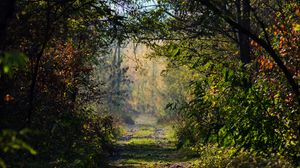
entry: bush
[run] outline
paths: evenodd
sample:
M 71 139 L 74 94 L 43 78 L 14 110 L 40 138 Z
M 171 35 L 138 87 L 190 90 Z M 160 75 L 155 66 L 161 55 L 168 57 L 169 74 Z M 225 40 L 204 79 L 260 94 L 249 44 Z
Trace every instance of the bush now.
M 232 147 L 219 147 L 218 145 L 214 144 L 209 144 L 205 145 L 201 144 L 196 147 L 192 148 L 195 151 L 200 154 L 200 158 L 197 164 L 197 166 L 202 167 L 212 168 L 217 167 L 237 167 L 241 168 L 256 167 L 284 168 L 294 167 L 290 163 L 281 156 L 280 155 L 276 155 L 271 158 L 267 158 L 263 157 L 251 152 L 243 150 L 237 150 L 236 148 Z

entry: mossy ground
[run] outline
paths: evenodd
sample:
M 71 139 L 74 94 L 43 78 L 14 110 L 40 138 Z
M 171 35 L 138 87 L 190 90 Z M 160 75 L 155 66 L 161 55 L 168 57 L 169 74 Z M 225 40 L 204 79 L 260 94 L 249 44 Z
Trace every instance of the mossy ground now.
M 171 127 L 163 126 L 155 124 L 141 124 L 139 123 L 134 126 L 129 127 L 125 129 L 124 134 L 117 143 L 118 153 L 112 160 L 111 167 L 128 168 L 148 168 L 152 167 L 159 168 L 172 167 L 176 168 L 185 167 L 183 168 L 193 167 L 192 153 L 180 151 L 176 151 L 176 142 L 174 136 L 173 137 L 174 132 Z

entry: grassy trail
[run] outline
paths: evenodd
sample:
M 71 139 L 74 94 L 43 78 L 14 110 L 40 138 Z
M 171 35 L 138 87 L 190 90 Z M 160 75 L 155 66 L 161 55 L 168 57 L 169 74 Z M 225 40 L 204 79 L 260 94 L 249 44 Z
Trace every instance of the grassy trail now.
M 116 157 L 112 158 L 111 165 L 112 167 L 123 168 L 145 168 L 149 167 L 160 168 L 187 168 L 194 167 L 192 163 L 188 159 L 189 153 L 182 154 L 184 153 L 176 151 L 175 140 L 173 137 L 173 130 L 169 127 L 158 126 L 153 124 L 137 124 L 137 125 L 126 128 L 121 139 L 117 142 L 119 151 Z

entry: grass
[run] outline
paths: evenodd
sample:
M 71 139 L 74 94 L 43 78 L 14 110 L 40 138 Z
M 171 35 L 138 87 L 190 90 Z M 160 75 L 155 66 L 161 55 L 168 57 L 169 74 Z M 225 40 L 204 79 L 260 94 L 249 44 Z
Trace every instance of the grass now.
M 143 127 L 139 129 L 135 132 L 134 136 L 140 138 L 147 137 L 151 137 L 149 136 L 153 135 L 155 128 L 153 127 Z
M 139 168 L 156 167 L 158 168 L 163 167 L 167 167 L 171 166 L 175 164 L 185 165 L 190 164 L 186 162 L 187 158 L 181 156 L 176 149 L 175 143 L 176 141 L 172 127 L 156 126 L 144 124 L 141 124 L 134 127 L 128 128 L 124 135 L 127 136 L 131 135 L 130 137 L 124 138 L 118 142 L 118 147 L 120 150 L 119 155 L 113 159 L 112 167 L 133 168 Z
M 117 143 L 119 151 L 118 155 L 111 159 L 111 167 L 126 168 L 162 168 L 179 167 L 190 168 L 207 167 L 207 168 L 222 167 L 291 167 L 291 165 L 283 159 L 264 159 L 250 155 L 246 152 L 240 152 L 233 156 L 236 151 L 236 149 L 232 147 L 223 148 L 213 144 L 208 144 L 201 146 L 190 148 L 183 148 L 179 150 L 176 149 L 176 140 L 175 131 L 172 126 L 164 125 L 164 126 L 156 124 L 153 119 L 146 121 L 147 117 L 139 117 L 139 124 L 123 129 L 122 133 L 125 138 L 121 138 Z
M 154 141 L 156 140 L 152 138 L 133 138 L 129 140 L 128 143 L 128 144 L 141 145 L 147 145 L 145 144 L 149 145 L 153 145 L 157 142 Z

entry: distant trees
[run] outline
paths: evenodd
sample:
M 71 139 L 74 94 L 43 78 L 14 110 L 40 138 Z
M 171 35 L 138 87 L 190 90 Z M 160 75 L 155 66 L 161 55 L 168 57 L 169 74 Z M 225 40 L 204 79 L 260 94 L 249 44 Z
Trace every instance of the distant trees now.
M 140 44 L 129 43 L 125 50 L 127 51 L 123 54 L 127 55 L 124 59 L 124 64 L 129 67 L 129 71 L 128 76 L 131 81 L 128 89 L 129 93 L 127 101 L 130 108 L 127 112 L 129 114 L 135 114 L 131 116 L 134 116 L 146 114 L 148 115 L 159 116 L 164 113 L 163 110 L 166 98 L 164 91 L 166 86 L 160 75 L 161 71 L 165 66 L 163 59 L 150 58 L 149 52 L 151 51 L 146 45 Z

